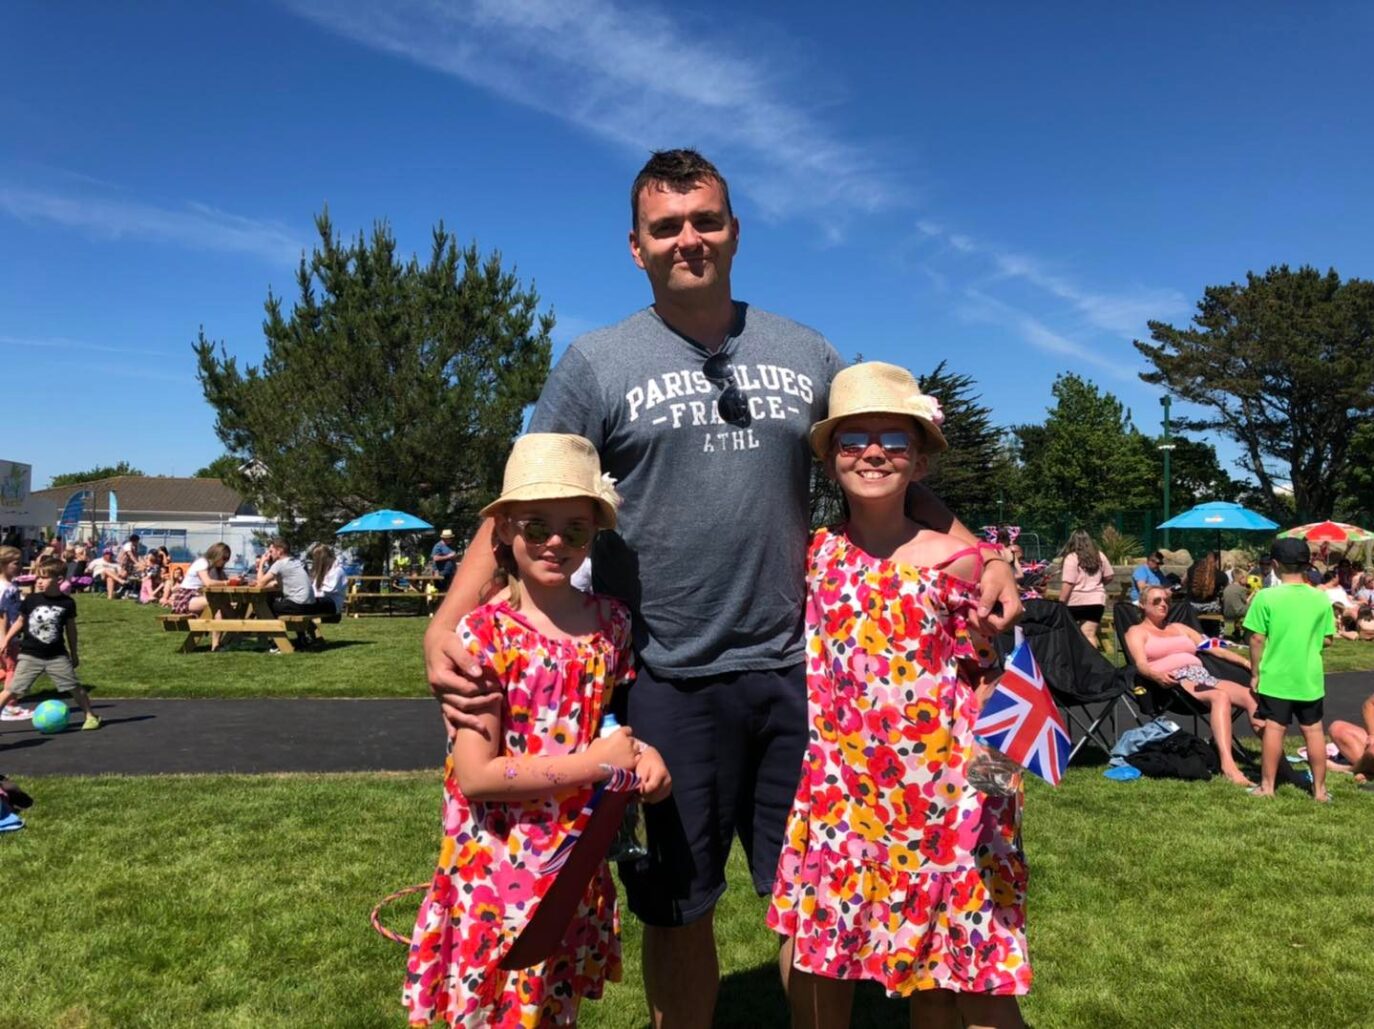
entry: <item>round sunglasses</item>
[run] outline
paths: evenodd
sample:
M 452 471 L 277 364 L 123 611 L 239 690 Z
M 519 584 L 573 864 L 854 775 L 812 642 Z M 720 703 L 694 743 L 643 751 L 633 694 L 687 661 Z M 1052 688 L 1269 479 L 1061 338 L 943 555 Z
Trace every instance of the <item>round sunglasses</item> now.
M 730 357 L 722 351 L 709 356 L 703 365 L 703 375 L 714 384 L 725 387 L 717 400 L 717 411 L 725 422 L 740 427 L 748 427 L 752 422 L 747 398 L 736 382 Z
M 577 522 L 562 526 L 556 529 L 542 519 L 532 517 L 512 520 L 512 524 L 518 533 L 530 544 L 541 545 L 546 543 L 556 534 L 566 546 L 572 549 L 580 549 L 588 545 L 598 530 L 594 524 L 585 522 Z

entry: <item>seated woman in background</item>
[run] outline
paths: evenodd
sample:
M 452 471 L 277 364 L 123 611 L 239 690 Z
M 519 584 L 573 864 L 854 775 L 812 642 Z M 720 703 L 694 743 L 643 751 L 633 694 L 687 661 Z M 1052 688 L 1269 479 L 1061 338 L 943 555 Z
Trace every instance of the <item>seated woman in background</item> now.
M 1220 613 L 1223 594 L 1229 580 L 1221 565 L 1220 554 L 1216 551 L 1210 551 L 1190 566 L 1184 580 L 1185 595 L 1196 612 L 1203 613 Z
M 1337 608 L 1338 635 L 1344 639 L 1370 641 L 1374 641 L 1374 608 L 1367 604 L 1352 604 Z
M 309 554 L 312 584 L 316 601 L 322 605 L 327 602 L 335 614 L 342 614 L 345 606 L 347 594 L 347 574 L 343 564 L 329 545 L 321 543 L 312 548 Z
M 145 604 L 155 602 L 161 595 L 166 566 L 163 561 L 163 557 L 160 551 L 155 550 L 149 552 L 143 563 L 143 576 L 140 586 L 139 602 Z
M 1222 772 L 1231 781 L 1243 785 L 1253 785 L 1240 770 L 1232 753 L 1231 708 L 1238 707 L 1246 710 L 1257 736 L 1265 724 L 1256 718 L 1257 701 L 1252 691 L 1240 684 L 1216 679 L 1206 670 L 1197 654 L 1197 646 L 1205 640 L 1202 634 L 1181 623 L 1166 624 L 1171 593 L 1167 587 L 1149 586 L 1142 592 L 1141 607 L 1146 619 L 1126 631 L 1125 644 L 1137 674 L 1162 687 L 1182 689 L 1209 710 L 1209 721 Z M 1211 651 L 1221 658 L 1250 670 L 1250 661 L 1236 652 L 1225 648 Z
M 158 597 L 158 603 L 162 606 L 170 608 L 173 603 L 173 597 L 177 589 L 179 589 L 186 573 L 186 569 L 179 566 L 172 566 L 169 573 L 164 578 L 164 582 Z

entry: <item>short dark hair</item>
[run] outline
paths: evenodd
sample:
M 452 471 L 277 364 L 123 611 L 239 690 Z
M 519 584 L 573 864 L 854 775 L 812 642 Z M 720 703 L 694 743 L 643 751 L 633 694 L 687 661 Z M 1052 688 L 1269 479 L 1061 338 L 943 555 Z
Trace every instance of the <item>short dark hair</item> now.
M 284 551 L 290 551 L 286 540 L 282 537 L 278 536 L 272 538 L 269 542 L 269 546 L 275 547 Z
M 66 565 L 61 558 L 51 555 L 41 559 L 37 566 L 37 577 L 61 579 L 65 577 Z
M 725 202 L 727 215 L 733 216 L 727 182 L 714 165 L 694 149 L 674 149 L 654 152 L 635 178 L 631 190 L 632 229 L 638 226 L 639 196 L 646 187 L 657 186 L 681 193 L 687 193 L 704 181 L 712 180 L 719 183 Z
M 1150 556 L 1150 559 L 1163 563 L 1165 559 L 1163 552 L 1159 550 L 1155 550 Z

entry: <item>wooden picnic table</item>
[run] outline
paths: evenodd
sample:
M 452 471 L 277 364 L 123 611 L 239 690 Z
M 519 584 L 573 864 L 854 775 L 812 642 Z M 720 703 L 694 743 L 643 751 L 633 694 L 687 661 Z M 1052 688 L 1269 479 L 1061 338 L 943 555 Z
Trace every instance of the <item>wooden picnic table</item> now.
M 425 608 L 442 597 L 436 592 L 429 589 L 432 584 L 437 587 L 440 577 L 432 574 L 414 574 L 393 572 L 389 575 L 349 575 L 348 582 L 346 612 L 356 619 L 360 614 L 361 601 L 385 601 L 386 614 L 393 614 L 392 601 L 421 599 Z
M 164 615 L 161 620 L 167 631 L 187 630 L 187 636 L 180 649 L 184 654 L 196 650 L 202 637 L 208 634 L 266 636 L 282 652 L 290 653 L 296 650 L 289 634 L 313 627 L 321 620 L 321 616 L 297 615 L 278 616 L 271 608 L 270 599 L 281 591 L 277 587 L 265 588 L 252 585 L 239 585 L 210 581 L 205 584 L 206 609 L 197 616 L 181 615 Z

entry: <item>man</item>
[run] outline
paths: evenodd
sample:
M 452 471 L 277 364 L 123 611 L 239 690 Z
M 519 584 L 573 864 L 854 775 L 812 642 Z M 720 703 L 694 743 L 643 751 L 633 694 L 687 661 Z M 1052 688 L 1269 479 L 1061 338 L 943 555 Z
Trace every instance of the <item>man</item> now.
M 1132 582 L 1129 599 L 1138 604 L 1142 593 L 1145 588 L 1152 585 L 1166 585 L 1161 570 L 1164 557 L 1161 551 L 1157 550 L 1147 556 L 1145 564 L 1136 568 L 1132 576 Z
M 1259 558 L 1258 564 L 1251 574 L 1260 576 L 1261 588 L 1267 588 L 1278 585 L 1280 581 L 1278 575 L 1274 569 L 1273 560 L 1270 555 L 1266 554 Z
M 276 615 L 314 615 L 333 614 L 333 604 L 328 601 L 316 601 L 310 577 L 300 560 L 290 555 L 286 541 L 279 536 L 271 540 L 267 549 L 257 562 L 255 584 L 262 588 L 278 588 L 281 595 L 272 597 L 269 602 Z M 313 625 L 307 630 L 296 634 L 297 643 L 304 648 L 317 644 Z
M 806 438 L 810 425 L 826 416 L 829 382 L 843 362 L 828 341 L 812 330 L 733 299 L 729 277 L 740 234 L 724 177 L 698 153 L 682 150 L 655 153 L 631 187 L 630 254 L 649 281 L 654 303 L 620 323 L 577 339 L 550 374 L 529 429 L 588 436 L 625 499 L 616 532 L 598 536 L 591 561 L 595 588 L 626 600 L 635 614 L 638 679 L 628 693 L 628 726 L 662 752 L 674 778 L 674 798 L 645 809 L 651 856 L 620 868 L 630 907 L 644 922 L 644 982 L 655 1026 L 711 1026 L 719 978 L 712 918 L 725 887 L 724 864 L 737 831 L 759 893 L 769 892 L 807 741 L 802 610 L 811 459 Z M 452 726 L 462 725 L 475 704 L 501 702 L 482 695 L 481 670 L 454 637 L 454 627 L 493 575 L 490 522 L 486 522 L 466 551 L 451 590 L 426 635 L 427 674 Z M 984 577 L 983 616 L 999 600 L 1005 610 L 995 627 L 1015 620 L 1020 606 L 1010 568 L 998 560 Z M 917 516 L 975 542 L 928 491 L 921 491 Z
M 1364 701 L 1361 711 L 1362 725 L 1335 719 L 1330 726 L 1330 735 L 1345 761 L 1351 765 L 1357 781 L 1366 782 L 1374 778 L 1374 694 Z
M 457 554 L 450 543 L 454 537 L 452 530 L 446 528 L 441 532 L 439 541 L 433 547 L 431 553 L 431 560 L 434 566 L 435 573 L 438 578 L 437 589 L 442 593 L 447 593 L 457 569 Z

